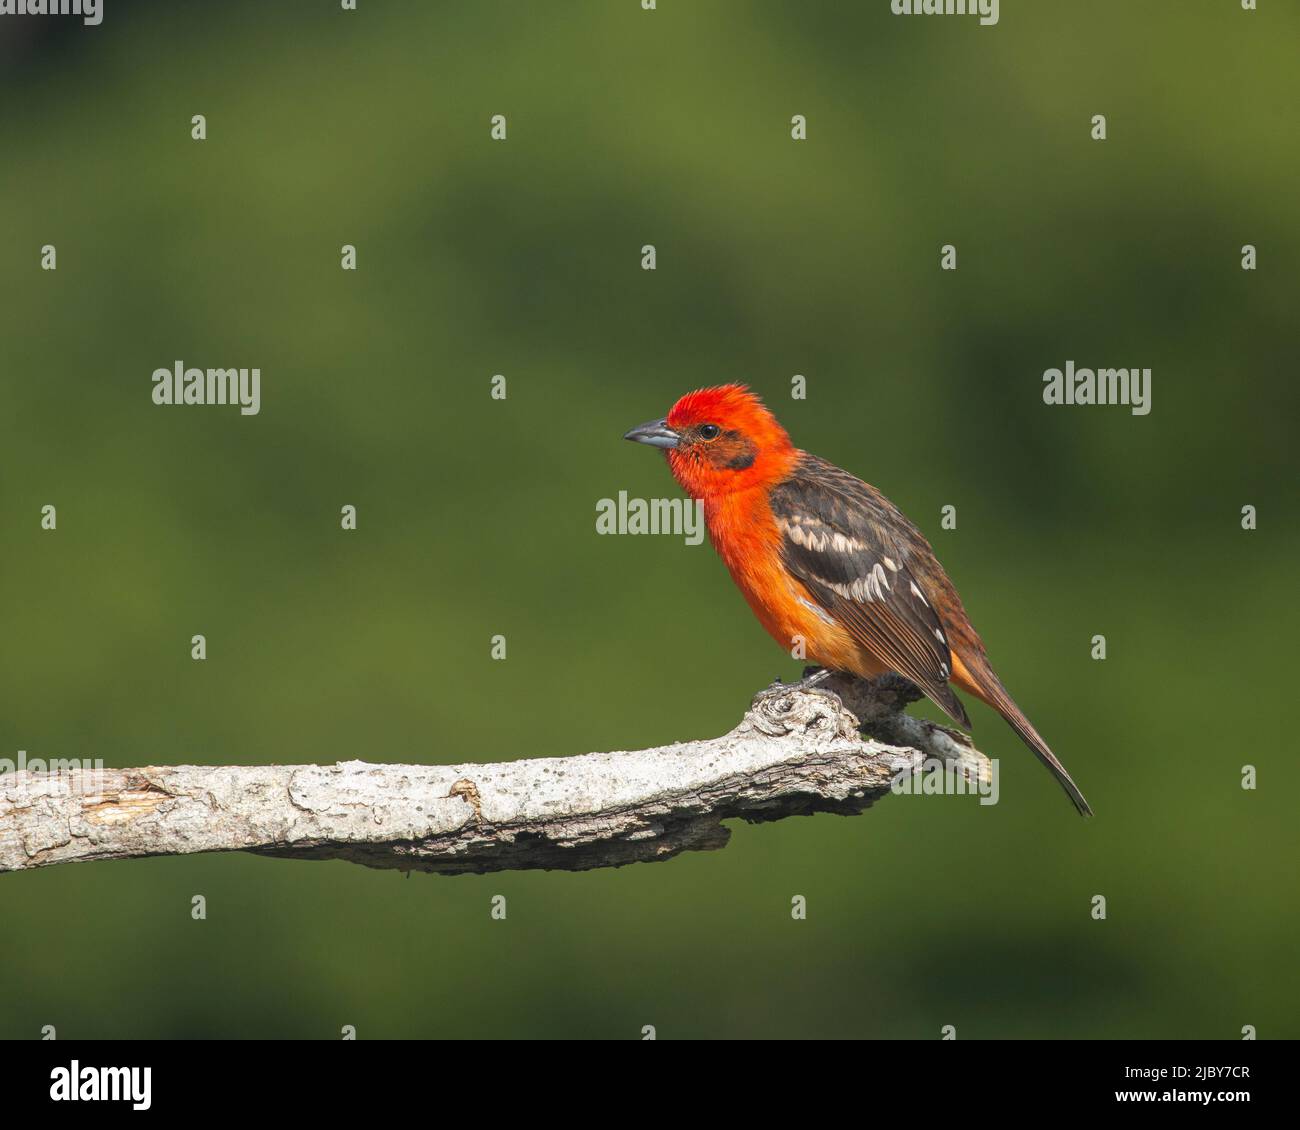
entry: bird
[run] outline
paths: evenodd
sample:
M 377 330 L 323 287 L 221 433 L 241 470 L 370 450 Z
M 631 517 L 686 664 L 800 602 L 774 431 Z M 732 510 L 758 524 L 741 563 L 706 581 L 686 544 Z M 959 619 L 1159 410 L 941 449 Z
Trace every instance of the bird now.
M 806 658 L 823 669 L 815 679 L 835 670 L 868 679 L 892 672 L 910 681 L 960 727 L 972 728 L 955 686 L 995 709 L 1056 779 L 1082 816 L 1093 814 L 1078 786 L 1000 681 L 955 588 L 924 535 L 880 490 L 824 459 L 796 447 L 776 417 L 746 385 L 733 383 L 694 390 L 677 399 L 667 416 L 630 429 L 623 438 L 663 450 L 674 478 L 687 495 L 701 503 L 709 539 L 761 625 L 787 651 L 801 640 Z

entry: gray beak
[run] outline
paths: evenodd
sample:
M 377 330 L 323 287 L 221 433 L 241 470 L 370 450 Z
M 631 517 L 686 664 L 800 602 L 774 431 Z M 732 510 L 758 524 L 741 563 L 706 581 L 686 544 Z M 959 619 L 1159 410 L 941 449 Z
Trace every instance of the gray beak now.
M 649 445 L 664 449 L 672 449 L 677 447 L 679 442 L 679 434 L 667 426 L 666 419 L 660 419 L 637 426 L 625 434 L 624 439 Z

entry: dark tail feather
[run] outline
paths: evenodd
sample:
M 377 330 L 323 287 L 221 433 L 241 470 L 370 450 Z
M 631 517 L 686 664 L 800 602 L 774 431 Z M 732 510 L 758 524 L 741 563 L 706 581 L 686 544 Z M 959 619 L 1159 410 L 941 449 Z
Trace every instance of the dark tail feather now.
M 1016 732 L 1044 766 L 1048 768 L 1068 795 L 1079 813 L 1084 816 L 1094 815 L 1090 806 L 1068 772 L 999 682 L 994 678 L 992 688 L 987 692 L 989 705 L 993 706 Z
M 971 723 L 963 704 L 947 683 L 930 685 L 924 689 L 927 696 L 934 702 L 958 725 L 967 730 L 971 730 Z

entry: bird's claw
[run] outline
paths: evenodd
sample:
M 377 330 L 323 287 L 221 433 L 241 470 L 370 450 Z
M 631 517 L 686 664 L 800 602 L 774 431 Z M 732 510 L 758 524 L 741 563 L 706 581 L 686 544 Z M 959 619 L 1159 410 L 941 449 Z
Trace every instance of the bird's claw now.
M 754 698 L 754 702 L 772 697 L 788 694 L 792 691 L 807 691 L 815 689 L 833 673 L 827 668 L 810 667 L 805 669 L 804 675 L 798 682 L 786 683 L 778 675 L 768 687 L 758 693 Z

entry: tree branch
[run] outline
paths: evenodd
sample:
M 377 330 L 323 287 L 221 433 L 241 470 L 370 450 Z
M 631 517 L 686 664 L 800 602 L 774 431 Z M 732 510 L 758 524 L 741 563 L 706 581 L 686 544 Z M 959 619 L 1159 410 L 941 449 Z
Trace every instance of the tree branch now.
M 88 780 L 26 770 L 0 776 L 0 873 L 70 862 L 242 850 L 280 858 L 343 859 L 373 867 L 446 873 L 473 873 L 517 869 L 579 870 L 670 858 L 683 851 L 721 848 L 730 835 L 721 822 L 734 817 L 756 822 L 818 812 L 856 814 L 888 791 L 896 773 L 919 769 L 927 757 L 957 764 L 968 779 L 986 778 L 990 764 L 963 734 L 901 712 L 920 695 L 908 682 L 889 676 L 867 683 L 834 674 L 814 690 L 777 684 L 758 695 L 738 726 L 723 737 L 637 751 L 454 766 L 382 765 L 353 761 L 327 766 L 186 766 L 104 770 Z

